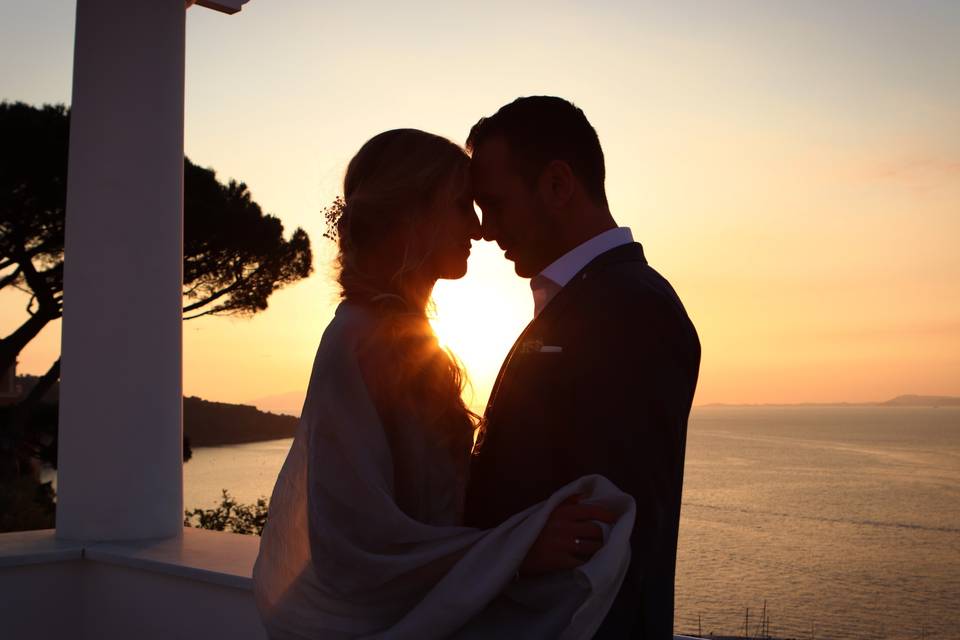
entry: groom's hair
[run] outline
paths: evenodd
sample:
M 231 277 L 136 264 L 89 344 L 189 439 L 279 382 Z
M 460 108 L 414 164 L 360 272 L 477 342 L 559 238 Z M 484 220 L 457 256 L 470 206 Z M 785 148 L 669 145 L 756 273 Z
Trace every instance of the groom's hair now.
M 581 109 L 572 103 L 559 97 L 545 96 L 520 97 L 498 110 L 494 115 L 482 118 L 472 127 L 466 142 L 467 149 L 472 152 L 486 140 L 502 135 L 507 143 L 515 168 L 529 185 L 534 185 L 547 164 L 557 159 L 566 162 L 583 185 L 587 193 L 595 203 L 606 206 L 607 202 L 604 188 L 605 172 L 604 157 L 597 134 Z

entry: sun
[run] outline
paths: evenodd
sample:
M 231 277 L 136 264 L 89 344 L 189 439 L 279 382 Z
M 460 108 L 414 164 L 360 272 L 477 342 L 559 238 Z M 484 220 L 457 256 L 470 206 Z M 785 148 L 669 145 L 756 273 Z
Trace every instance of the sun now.
M 501 364 L 515 340 L 532 317 L 533 306 L 528 281 L 515 275 L 512 263 L 504 259 L 503 254 L 494 244 L 486 242 L 474 242 L 467 275 L 459 280 L 443 280 L 437 283 L 433 296 L 435 307 L 431 323 L 442 346 L 449 348 L 465 367 L 471 383 L 465 391 L 465 401 L 475 411 L 482 412 Z

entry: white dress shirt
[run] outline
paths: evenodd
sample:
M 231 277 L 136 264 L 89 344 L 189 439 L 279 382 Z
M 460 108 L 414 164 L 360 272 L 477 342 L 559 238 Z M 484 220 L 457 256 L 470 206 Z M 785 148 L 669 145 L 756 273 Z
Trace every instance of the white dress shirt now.
M 596 257 L 614 248 L 634 242 L 630 227 L 618 227 L 601 233 L 574 248 L 543 269 L 538 275 L 532 278 L 530 283 L 535 305 L 534 313 L 535 318 L 557 293 L 584 267 Z

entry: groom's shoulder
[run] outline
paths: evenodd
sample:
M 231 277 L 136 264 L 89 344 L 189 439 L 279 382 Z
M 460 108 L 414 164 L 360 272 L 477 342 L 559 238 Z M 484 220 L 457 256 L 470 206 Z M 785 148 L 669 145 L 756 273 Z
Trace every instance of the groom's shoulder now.
M 686 312 L 678 294 L 668 280 L 644 260 L 621 260 L 604 265 L 593 274 L 587 274 L 594 279 L 589 289 L 593 304 L 598 308 L 617 313 L 618 315 L 629 314 L 676 316 L 686 317 Z
M 610 266 L 597 276 L 590 290 L 590 300 L 586 301 L 585 307 L 590 309 L 586 325 L 590 328 L 589 332 L 603 341 L 611 341 L 627 351 L 651 344 L 670 345 L 673 353 L 689 354 L 691 362 L 699 360 L 699 336 L 680 298 L 670 283 L 655 269 L 646 263 L 634 262 L 622 262 Z

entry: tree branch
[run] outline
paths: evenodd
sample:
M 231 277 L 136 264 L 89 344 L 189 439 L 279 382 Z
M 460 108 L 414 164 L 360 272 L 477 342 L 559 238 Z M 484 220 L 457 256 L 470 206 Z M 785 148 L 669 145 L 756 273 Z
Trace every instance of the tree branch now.
M 241 276 L 230 285 L 203 300 L 189 305 L 183 308 L 182 312 L 185 313 L 198 309 L 206 305 L 239 288 L 243 284 L 244 280 Z
M 30 259 L 21 248 L 16 255 L 17 261 L 23 271 L 24 279 L 37 298 L 40 308 L 55 309 L 56 305 L 51 292 L 44 277 L 38 272 Z
M 212 310 L 205 311 L 201 313 L 191 316 L 187 316 L 183 318 L 184 321 L 199 318 L 208 315 L 214 314 L 216 311 L 216 309 L 210 309 Z
M 32 258 L 38 254 L 46 252 L 47 248 L 58 246 L 62 252 L 63 243 L 62 238 L 58 242 L 53 239 L 48 239 L 38 244 L 26 251 L 26 257 Z
M 0 280 L 0 289 L 14 283 L 19 277 L 22 270 L 18 265 L 18 268 L 12 273 Z
M 30 317 L 10 335 L 0 340 L 0 370 L 5 370 L 12 367 L 17 357 L 22 350 L 55 316 L 50 316 L 39 312 Z

